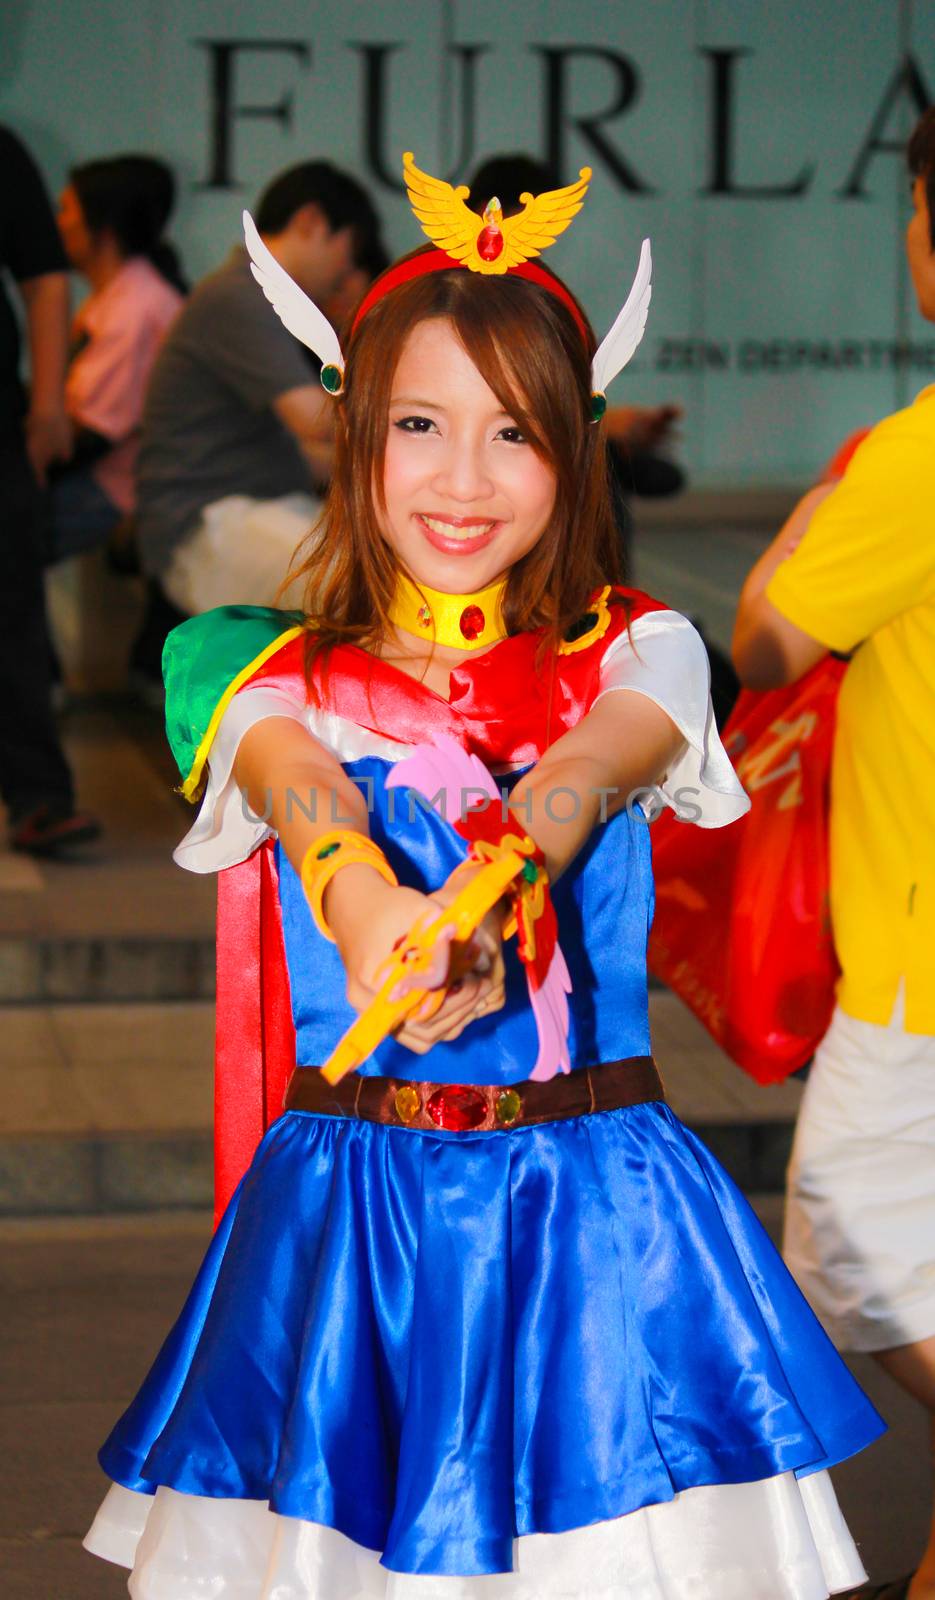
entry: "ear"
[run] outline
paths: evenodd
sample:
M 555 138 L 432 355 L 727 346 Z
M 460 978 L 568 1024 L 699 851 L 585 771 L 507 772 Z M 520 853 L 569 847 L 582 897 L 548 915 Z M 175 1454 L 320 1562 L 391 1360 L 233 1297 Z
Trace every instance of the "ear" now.
M 317 240 L 331 233 L 329 222 L 318 204 L 310 201 L 298 208 L 290 220 L 290 226 L 305 240 Z

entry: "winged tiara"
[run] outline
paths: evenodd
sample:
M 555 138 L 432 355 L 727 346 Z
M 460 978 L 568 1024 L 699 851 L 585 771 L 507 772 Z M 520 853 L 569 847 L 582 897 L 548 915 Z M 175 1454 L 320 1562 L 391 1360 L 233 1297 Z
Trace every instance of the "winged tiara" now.
M 408 196 L 415 216 L 436 249 L 397 264 L 376 280 L 359 307 L 353 325 L 355 330 L 372 305 L 400 283 L 420 274 L 457 266 L 486 276 L 510 273 L 530 279 L 563 301 L 587 342 L 589 336 L 580 309 L 560 280 L 531 261 L 562 234 L 582 208 L 591 178 L 591 168 L 582 168 L 576 183 L 535 196 L 526 191 L 518 197 L 522 210 L 505 218 L 499 198 L 493 197 L 479 214 L 466 204 L 470 189 L 434 177 L 418 168 L 410 151 L 403 155 L 403 168 Z M 343 391 L 345 360 L 337 334 L 326 316 L 289 276 L 261 238 L 248 212 L 243 213 L 245 237 L 254 277 L 286 327 L 322 360 L 321 381 L 328 392 L 336 396 Z M 630 360 L 643 336 L 651 297 L 652 260 L 649 239 L 643 241 L 636 277 L 625 303 L 592 360 L 592 416 L 597 422 L 606 410 L 606 387 Z

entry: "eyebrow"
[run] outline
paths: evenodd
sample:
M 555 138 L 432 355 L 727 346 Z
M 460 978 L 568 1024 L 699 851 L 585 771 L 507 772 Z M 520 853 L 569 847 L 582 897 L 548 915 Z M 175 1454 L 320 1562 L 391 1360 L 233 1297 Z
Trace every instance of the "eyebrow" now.
M 406 406 L 420 407 L 446 413 L 448 408 L 438 401 L 416 396 L 402 395 L 392 395 L 389 402 L 391 406 L 401 405 Z M 502 408 L 495 416 L 511 419 L 514 414 Z

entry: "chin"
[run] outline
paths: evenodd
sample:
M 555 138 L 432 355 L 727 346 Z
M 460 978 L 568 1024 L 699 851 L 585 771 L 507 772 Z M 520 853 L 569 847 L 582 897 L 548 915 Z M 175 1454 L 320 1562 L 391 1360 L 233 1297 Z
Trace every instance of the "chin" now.
M 468 557 L 440 557 L 435 561 L 423 559 L 407 563 L 408 571 L 416 583 L 421 582 L 440 592 L 454 594 L 478 592 L 493 583 L 501 574 L 501 565 L 485 551 L 486 560 Z

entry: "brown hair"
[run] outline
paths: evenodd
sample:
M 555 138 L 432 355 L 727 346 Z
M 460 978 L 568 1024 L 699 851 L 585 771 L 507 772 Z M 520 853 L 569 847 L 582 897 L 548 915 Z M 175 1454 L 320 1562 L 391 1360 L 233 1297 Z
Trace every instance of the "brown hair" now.
M 929 214 L 930 236 L 933 249 L 935 249 L 935 106 L 930 106 L 923 114 L 914 128 L 907 147 L 907 161 L 912 178 L 923 178 Z
M 373 306 L 350 338 L 332 485 L 321 519 L 300 551 L 290 577 L 306 575 L 305 607 L 311 631 L 308 661 L 339 643 L 376 644 L 390 629 L 388 614 L 396 576 L 395 556 L 381 534 L 374 500 L 382 501 L 384 456 L 393 379 L 406 339 L 417 324 L 428 318 L 448 318 L 483 379 L 557 477 L 553 514 L 538 543 L 509 571 L 503 613 L 510 634 L 542 628 L 547 642 L 556 643 L 585 610 L 595 587 L 619 578 L 618 540 L 609 494 L 603 432 L 591 423 L 590 363 L 595 342 L 589 326 L 587 347 L 569 311 L 547 290 L 510 274 L 496 277 L 455 268 L 416 278 L 395 288 Z

